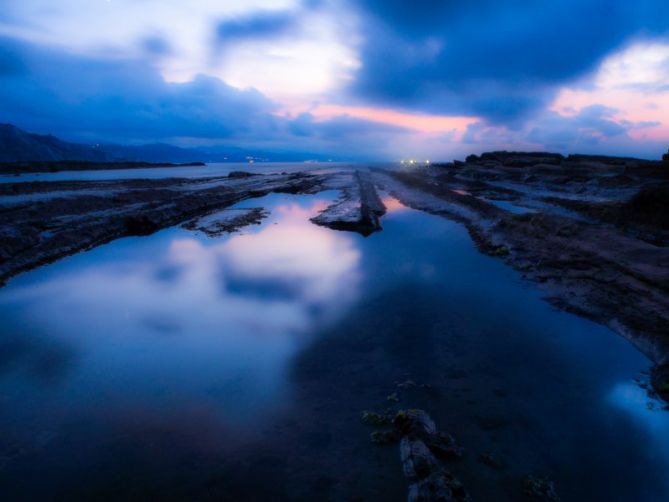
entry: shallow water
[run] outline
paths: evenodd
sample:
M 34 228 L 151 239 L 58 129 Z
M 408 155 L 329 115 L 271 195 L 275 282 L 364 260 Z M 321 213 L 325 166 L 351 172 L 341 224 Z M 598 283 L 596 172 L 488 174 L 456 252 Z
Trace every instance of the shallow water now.
M 384 231 L 367 238 L 314 226 L 307 220 L 336 197 L 336 192 L 310 196 L 272 195 L 238 205 L 268 207 L 272 215 L 262 224 L 216 240 L 175 227 L 147 237 L 122 239 L 15 278 L 0 293 L 0 485 L 9 499 L 328 500 L 405 500 L 406 493 L 397 446 L 379 447 L 369 443 L 370 428 L 359 421 L 362 410 L 422 407 L 467 450 L 464 458 L 449 465 L 477 500 L 524 500 L 522 480 L 527 475 L 550 476 L 563 500 L 666 500 L 669 495 L 669 415 L 636 382 L 649 363 L 625 341 L 601 326 L 552 308 L 501 261 L 478 254 L 463 228 L 447 220 L 408 209 L 392 199 L 385 199 L 390 212 L 383 219 Z M 500 462 L 496 469 L 480 463 L 479 456 L 491 452 Z M 396 383 L 411 379 L 432 388 L 398 389 Z M 385 398 L 398 391 L 398 405 Z
M 200 178 L 218 176 L 225 176 L 233 171 L 244 171 L 265 174 L 271 174 L 285 172 L 325 171 L 333 169 L 340 170 L 355 166 L 357 164 L 334 162 L 323 163 L 269 162 L 267 163 L 210 163 L 205 166 L 186 166 L 125 169 L 64 171 L 49 173 L 31 173 L 19 175 L 0 175 L 0 183 L 9 183 L 41 181 L 45 182 L 62 181 L 100 181 L 134 179 L 190 178 Z

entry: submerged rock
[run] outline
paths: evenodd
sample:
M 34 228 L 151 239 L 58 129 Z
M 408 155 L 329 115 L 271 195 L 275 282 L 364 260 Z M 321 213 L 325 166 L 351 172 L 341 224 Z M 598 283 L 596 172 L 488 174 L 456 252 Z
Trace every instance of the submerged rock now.
M 436 425 L 429 415 L 425 411 L 418 409 L 400 410 L 394 418 L 393 423 L 398 430 L 404 435 L 411 436 L 424 437 L 433 435 L 437 433 Z
M 439 459 L 444 460 L 462 456 L 462 450 L 449 434 L 438 431 L 434 422 L 425 411 L 416 409 L 398 411 L 393 423 L 402 437 L 400 444 L 400 456 L 405 476 L 410 482 L 408 498 L 410 502 L 417 501 L 464 501 L 469 500 L 468 494 L 460 482 L 442 466 Z
M 400 456 L 405 477 L 412 483 L 425 479 L 438 470 L 439 466 L 435 457 L 430 451 L 423 441 L 414 437 L 404 436 L 400 443 Z
M 392 422 L 392 417 L 388 414 L 382 414 L 371 411 L 363 411 L 361 419 L 366 424 L 379 426 L 382 425 L 390 425 Z
M 459 480 L 449 472 L 443 469 L 438 469 L 425 478 L 411 485 L 409 489 L 408 498 L 408 502 L 465 502 L 470 500 L 470 499 L 464 487 Z
M 378 431 L 374 431 L 370 434 L 370 438 L 371 442 L 377 444 L 382 445 L 395 444 L 399 439 L 399 434 L 394 430 L 380 430 Z
M 559 502 L 560 498 L 555 489 L 554 484 L 548 477 L 535 477 L 530 475 L 524 480 L 525 493 L 534 500 L 550 502 Z
M 435 456 L 423 441 L 414 437 L 405 436 L 400 443 L 400 453 L 404 475 L 410 482 L 408 497 L 408 502 L 429 502 L 438 501 L 443 502 L 468 501 L 469 497 L 464 487 L 455 476 L 441 466 Z
M 467 492 L 459 481 L 443 467 L 442 461 L 460 457 L 463 452 L 451 435 L 437 430 L 436 424 L 425 411 L 418 409 L 399 410 L 392 418 L 389 410 L 382 414 L 366 411 L 362 415 L 363 422 L 373 425 L 385 425 L 392 422 L 393 429 L 373 431 L 370 435 L 371 442 L 380 445 L 387 445 L 400 441 L 400 457 L 404 474 L 410 484 L 408 498 L 409 502 L 429 501 L 460 502 L 469 500 Z

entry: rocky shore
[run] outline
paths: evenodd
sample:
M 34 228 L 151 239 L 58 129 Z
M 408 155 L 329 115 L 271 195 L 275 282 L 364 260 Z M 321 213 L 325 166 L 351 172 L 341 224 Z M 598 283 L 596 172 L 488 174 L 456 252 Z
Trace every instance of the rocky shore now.
M 669 396 L 669 260 L 669 169 L 665 163 L 630 159 L 584 156 L 564 157 L 558 154 L 497 152 L 468 157 L 466 161 L 406 172 L 375 172 L 375 181 L 408 206 L 463 222 L 482 252 L 498 257 L 521 272 L 523 277 L 536 283 L 553 305 L 606 325 L 629 340 L 655 363 L 654 389 L 666 400 Z
M 652 379 L 656 393 L 669 400 L 669 167 L 666 160 L 653 162 L 636 159 L 542 153 L 491 152 L 451 163 L 400 170 L 379 168 L 317 174 L 308 173 L 261 175 L 234 172 L 230 176 L 201 179 L 172 179 L 95 182 L 45 182 L 0 184 L 0 283 L 21 272 L 123 236 L 148 234 L 178 224 L 214 236 L 263 219 L 263 208 L 243 211 L 224 211 L 237 202 L 275 192 L 316 193 L 325 190 L 338 190 L 341 198 L 312 219 L 313 223 L 337 230 L 355 231 L 366 236 L 381 230 L 381 218 L 386 209 L 378 193 L 387 192 L 406 206 L 463 222 L 482 252 L 498 257 L 537 285 L 554 306 L 603 323 L 632 342 L 656 364 Z
M 136 235 L 148 235 L 160 229 L 190 222 L 224 209 L 245 199 L 262 196 L 272 192 L 305 193 L 318 189 L 322 180 L 317 176 L 304 174 L 254 176 L 242 176 L 233 172 L 232 176 L 194 180 L 184 179 L 138 180 L 102 182 L 72 182 L 0 184 L 0 282 L 4 282 L 16 274 L 80 251 L 89 249 L 121 237 Z M 218 226 L 220 230 L 233 230 L 241 225 L 255 223 L 261 215 L 256 213 L 240 215 Z M 203 227 L 194 221 L 192 228 Z
M 206 166 L 204 162 L 172 163 L 133 162 L 129 161 L 107 162 L 79 161 L 56 161 L 20 162 L 0 162 L 0 175 L 15 175 L 31 173 L 44 173 L 64 171 L 118 170 L 125 169 L 159 168 L 170 167 L 193 167 Z

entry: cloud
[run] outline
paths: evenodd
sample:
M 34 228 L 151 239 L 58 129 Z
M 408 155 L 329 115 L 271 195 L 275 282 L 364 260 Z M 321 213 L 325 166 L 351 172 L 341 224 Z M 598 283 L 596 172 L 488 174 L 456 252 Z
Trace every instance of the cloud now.
M 660 123 L 646 121 L 636 122 L 620 118 L 620 110 L 599 104 L 594 104 L 583 108 L 568 116 L 554 111 L 544 111 L 520 128 L 516 129 L 480 122 L 469 126 L 462 141 L 478 152 L 487 150 L 510 149 L 544 150 L 565 153 L 586 153 L 616 155 L 633 155 L 651 158 L 658 158 L 667 146 L 664 142 L 651 139 L 640 139 L 632 136 L 646 129 L 657 127 Z
M 186 145 L 222 145 L 269 150 L 314 153 L 350 159 L 360 158 L 367 159 L 382 156 L 386 145 L 405 131 L 401 128 L 341 115 L 318 121 L 308 114 L 291 117 L 276 114 L 279 105 L 253 89 L 237 89 L 214 77 L 202 75 L 183 83 L 166 82 L 147 59 L 101 59 L 76 55 L 6 39 L 0 39 L 1 52 L 10 56 L 8 61 L 21 61 L 21 71 L 0 72 L 0 121 L 12 123 L 30 131 L 55 134 L 69 140 L 95 142 L 139 143 L 163 141 Z
M 559 87 L 595 69 L 602 59 L 634 37 L 663 35 L 668 32 L 669 4 L 664 0 L 568 0 L 557 2 L 521 0 L 475 0 L 467 2 L 445 2 L 437 0 L 418 0 L 408 3 L 401 0 L 364 0 L 358 3 L 364 23 L 365 40 L 361 47 L 362 66 L 351 89 L 359 98 L 393 106 L 418 109 L 434 113 L 478 115 L 498 123 L 509 123 L 523 118 L 547 105 Z
M 297 29 L 297 18 L 295 14 L 289 11 L 270 12 L 254 13 L 241 18 L 229 19 L 222 22 L 217 26 L 216 34 L 219 42 L 223 44 L 239 40 L 248 39 L 256 40 L 264 38 L 273 38 Z
M 167 39 L 163 37 L 154 35 L 143 38 L 141 44 L 144 49 L 148 54 L 156 56 L 161 56 L 170 55 L 173 51 L 171 45 Z
M 124 60 L 102 60 L 68 54 L 4 40 L 1 45 L 22 62 L 28 71 L 3 76 L 0 104 L 4 121 L 15 122 L 31 129 L 44 130 L 69 136 L 82 136 L 90 133 L 101 138 L 122 140 L 127 139 L 138 140 L 187 136 L 206 138 L 228 138 L 250 131 L 263 132 L 263 128 L 271 127 L 271 113 L 276 105 L 256 91 L 235 89 L 216 78 L 201 75 L 187 83 L 168 83 L 153 69 L 148 61 L 140 59 Z

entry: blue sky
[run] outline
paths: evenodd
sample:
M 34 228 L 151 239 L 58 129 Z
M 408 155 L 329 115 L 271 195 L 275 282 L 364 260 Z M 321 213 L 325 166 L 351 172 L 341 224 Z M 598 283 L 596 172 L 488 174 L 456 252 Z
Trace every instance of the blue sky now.
M 669 147 L 669 61 L 669 3 L 664 0 L 472 0 L 468 1 L 394 0 L 80 0 L 3 0 L 0 10 L 0 120 L 37 132 L 53 133 L 72 141 L 142 143 L 161 141 L 184 146 L 227 145 L 268 150 L 315 152 L 364 159 L 391 159 L 407 157 L 448 159 L 495 148 L 619 154 L 657 157 Z

